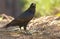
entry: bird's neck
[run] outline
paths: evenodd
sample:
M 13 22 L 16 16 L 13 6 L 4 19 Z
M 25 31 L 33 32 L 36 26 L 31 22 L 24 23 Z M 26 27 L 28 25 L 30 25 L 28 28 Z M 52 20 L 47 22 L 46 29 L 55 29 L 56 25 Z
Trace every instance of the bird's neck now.
M 34 14 L 35 12 L 35 8 L 34 7 L 32 8 L 27 9 L 30 10 L 28 11 Z

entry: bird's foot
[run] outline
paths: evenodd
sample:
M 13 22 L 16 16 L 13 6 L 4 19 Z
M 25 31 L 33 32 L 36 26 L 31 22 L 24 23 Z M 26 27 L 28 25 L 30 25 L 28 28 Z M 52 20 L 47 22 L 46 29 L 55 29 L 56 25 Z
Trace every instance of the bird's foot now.
M 28 35 L 33 35 L 28 31 L 30 30 L 25 30 L 24 29 L 23 34 Z

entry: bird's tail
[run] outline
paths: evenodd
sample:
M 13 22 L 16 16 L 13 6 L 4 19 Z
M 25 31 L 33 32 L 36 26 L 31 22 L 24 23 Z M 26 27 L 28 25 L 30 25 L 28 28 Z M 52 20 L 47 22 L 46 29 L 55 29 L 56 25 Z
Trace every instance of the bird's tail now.
M 13 19 L 13 21 L 4 26 L 3 28 L 7 28 L 11 26 L 13 26 L 15 21 Z

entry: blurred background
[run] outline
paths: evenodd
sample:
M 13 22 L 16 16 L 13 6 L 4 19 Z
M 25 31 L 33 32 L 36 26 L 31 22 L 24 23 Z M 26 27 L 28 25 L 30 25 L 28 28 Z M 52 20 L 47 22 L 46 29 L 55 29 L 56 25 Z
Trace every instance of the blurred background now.
M 0 14 L 5 14 L 11 16 L 15 18 L 20 14 L 28 9 L 31 3 L 36 3 L 36 12 L 35 17 L 39 17 L 44 16 L 53 15 L 60 16 L 60 0 L 0 0 Z

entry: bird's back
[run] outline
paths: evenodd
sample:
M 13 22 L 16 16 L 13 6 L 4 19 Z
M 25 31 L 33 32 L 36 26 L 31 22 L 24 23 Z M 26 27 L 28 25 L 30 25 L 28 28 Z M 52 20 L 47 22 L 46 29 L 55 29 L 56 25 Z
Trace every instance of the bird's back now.
M 32 3 L 28 9 L 23 13 L 16 18 L 11 22 L 9 24 L 8 23 L 6 27 L 8 27 L 12 25 L 21 25 L 21 26 L 26 24 L 34 17 L 35 11 L 35 5 Z M 34 5 L 34 6 L 33 7 L 33 5 Z

